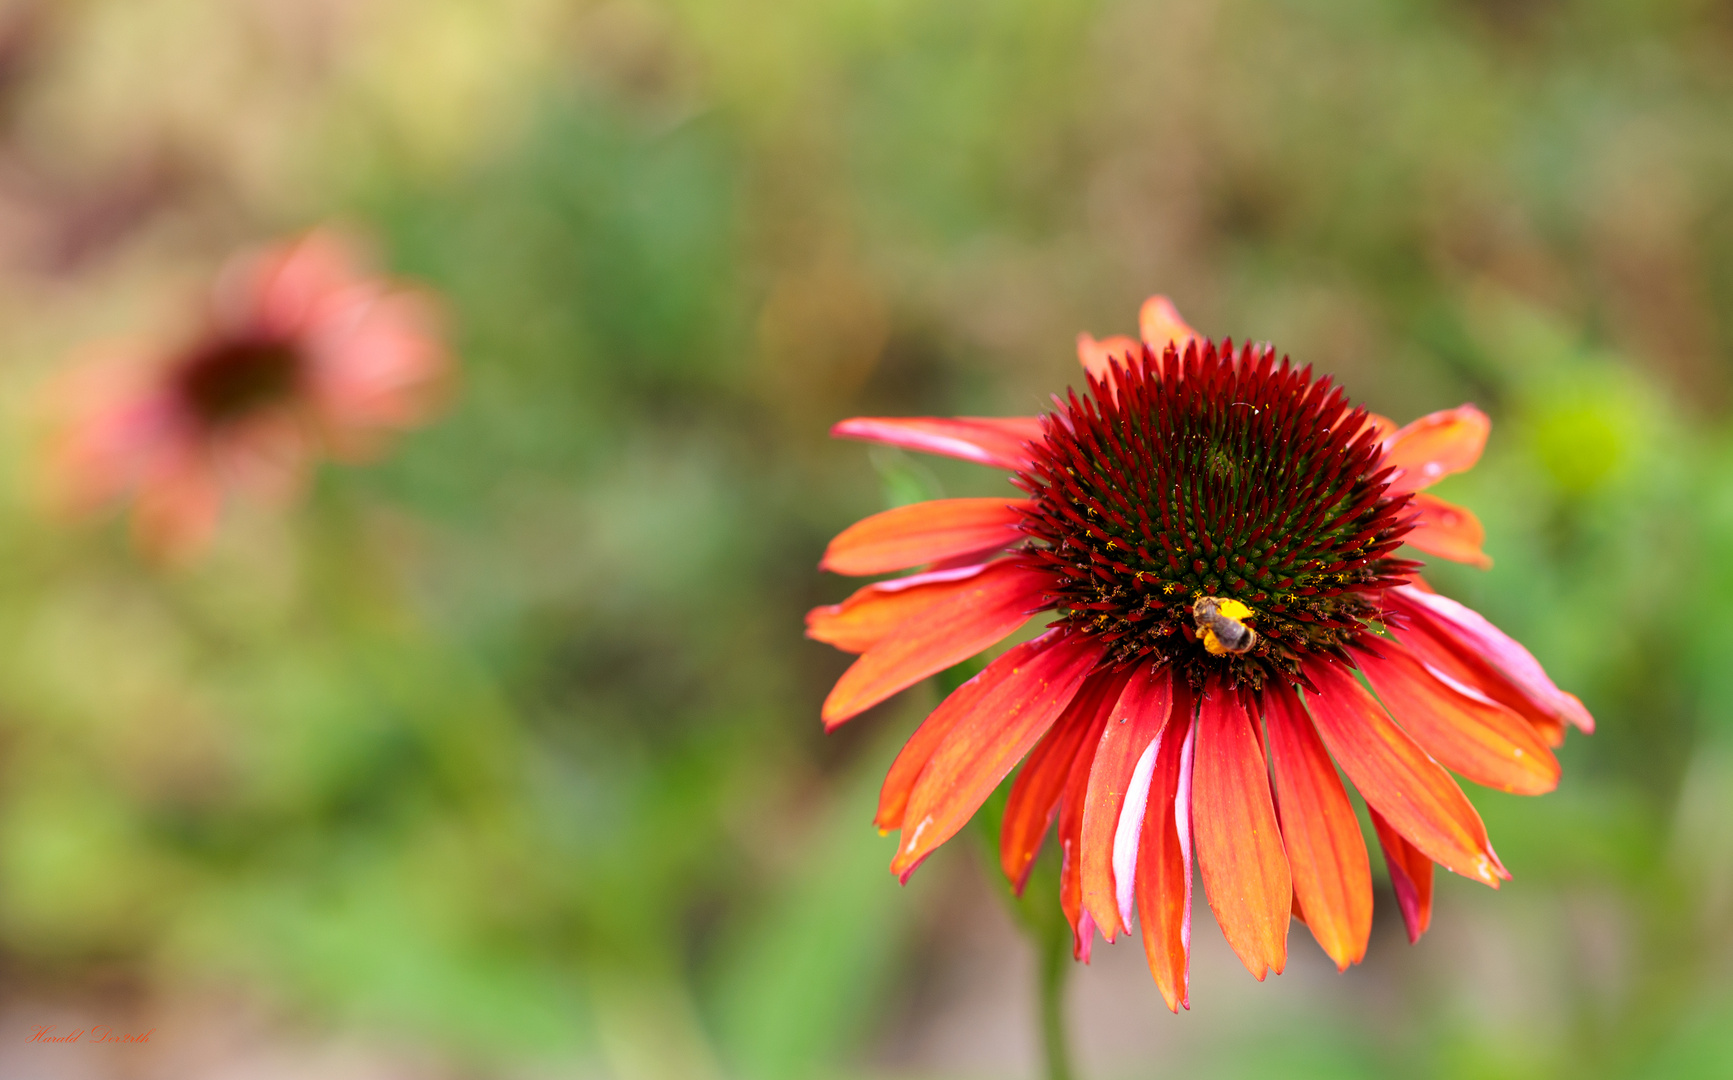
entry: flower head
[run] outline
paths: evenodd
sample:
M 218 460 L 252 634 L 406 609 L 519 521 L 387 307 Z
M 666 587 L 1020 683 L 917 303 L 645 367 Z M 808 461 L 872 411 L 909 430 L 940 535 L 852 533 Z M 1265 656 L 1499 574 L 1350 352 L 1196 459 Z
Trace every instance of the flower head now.
M 233 259 L 218 277 L 197 334 L 163 351 L 132 346 L 76 374 L 70 385 L 73 416 L 56 450 L 61 496 L 76 509 L 131 500 L 135 533 L 147 550 L 181 556 L 202 547 L 217 522 L 225 495 L 238 490 L 279 499 L 296 490 L 311 459 L 321 452 L 351 459 L 373 450 L 387 432 L 412 426 L 426 417 L 449 367 L 432 303 L 423 296 L 365 272 L 350 243 L 332 232 L 320 231 Z
M 1159 296 L 1143 307 L 1143 340 L 1079 338 L 1088 384 L 1039 419 L 860 418 L 839 423 L 833 433 L 1006 467 L 1025 498 L 942 499 L 875 514 L 836 537 L 821 566 L 848 575 L 927 568 L 870 586 L 808 615 L 808 635 L 861 655 L 824 702 L 829 727 L 1002 640 L 1039 613 L 1050 619 L 1043 634 L 1011 648 L 939 704 L 897 757 L 880 795 L 879 827 L 902 830 L 892 869 L 903 878 L 964 824 L 1020 761 L 1000 835 L 1002 868 L 1019 892 L 1055 818 L 1062 859 L 1061 900 L 1086 961 L 1097 929 L 1110 941 L 1138 922 L 1153 973 L 1171 1009 L 1186 1003 L 1193 857 L 1227 941 L 1257 978 L 1284 968 L 1289 915 L 1298 913 L 1340 969 L 1363 958 L 1373 912 L 1368 854 L 1337 765 L 1367 801 L 1412 941 L 1427 929 L 1434 863 L 1494 887 L 1507 876 L 1475 811 L 1446 769 L 1501 790 L 1535 795 L 1555 787 L 1565 725 L 1593 729 L 1580 701 L 1555 687 L 1528 651 L 1470 610 L 1429 590 L 1402 547 L 1486 567 L 1481 526 L 1471 513 L 1419 490 L 1477 461 L 1490 424 L 1472 405 L 1433 414 L 1402 427 L 1351 405 L 1338 387 L 1262 347 L 1204 340 Z

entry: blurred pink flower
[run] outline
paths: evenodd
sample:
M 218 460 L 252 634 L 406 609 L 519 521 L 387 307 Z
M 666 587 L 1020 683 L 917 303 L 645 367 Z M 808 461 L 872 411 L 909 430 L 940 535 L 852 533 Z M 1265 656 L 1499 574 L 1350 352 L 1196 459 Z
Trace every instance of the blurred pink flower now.
M 324 229 L 233 258 L 216 279 L 200 331 L 173 349 L 126 347 L 76 372 L 61 389 L 68 419 L 54 449 L 54 486 L 59 502 L 78 512 L 130 501 L 135 539 L 147 552 L 170 559 L 191 556 L 209 540 L 228 495 L 238 492 L 282 503 L 296 495 L 316 454 L 354 461 L 379 450 L 387 433 L 423 423 L 440 399 L 451 366 L 430 297 L 368 272 L 352 240 Z

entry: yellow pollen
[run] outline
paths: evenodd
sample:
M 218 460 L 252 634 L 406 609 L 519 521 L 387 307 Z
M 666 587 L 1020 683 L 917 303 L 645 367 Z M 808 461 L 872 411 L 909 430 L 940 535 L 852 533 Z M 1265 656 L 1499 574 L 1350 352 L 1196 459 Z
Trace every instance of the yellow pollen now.
M 1227 599 L 1220 602 L 1217 606 L 1217 610 L 1220 615 L 1242 621 L 1249 619 L 1253 616 L 1253 611 L 1240 601 L 1232 599 Z
M 1228 654 L 1228 650 L 1222 644 L 1212 630 L 1206 627 L 1201 633 L 1201 639 L 1207 651 L 1212 655 L 1220 656 Z

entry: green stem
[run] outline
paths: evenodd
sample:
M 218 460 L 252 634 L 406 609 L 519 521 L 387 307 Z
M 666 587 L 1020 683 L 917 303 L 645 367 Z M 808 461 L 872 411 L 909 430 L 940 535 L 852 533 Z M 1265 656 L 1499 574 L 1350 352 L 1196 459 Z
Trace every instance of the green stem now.
M 1073 934 L 1060 902 L 1061 883 L 1060 861 L 1055 844 L 1049 843 L 1030 870 L 1020 897 L 1006 890 L 1005 897 L 1018 924 L 1037 951 L 1037 1002 L 1046 1080 L 1072 1080 L 1077 1074 L 1071 1063 L 1071 1049 L 1064 1007 L 1064 990 L 1072 959 Z M 975 816 L 973 824 L 988 875 L 998 875 L 998 838 L 1013 780 L 1008 776 Z M 945 693 L 949 693 L 982 667 L 978 660 L 967 661 L 940 674 L 939 681 Z
M 1064 1009 L 1064 989 L 1070 965 L 1070 936 L 1068 924 L 1062 919 L 1040 936 L 1040 950 L 1038 976 L 1038 998 L 1047 1080 L 1073 1080 L 1075 1074 L 1070 1057 L 1070 1045 Z

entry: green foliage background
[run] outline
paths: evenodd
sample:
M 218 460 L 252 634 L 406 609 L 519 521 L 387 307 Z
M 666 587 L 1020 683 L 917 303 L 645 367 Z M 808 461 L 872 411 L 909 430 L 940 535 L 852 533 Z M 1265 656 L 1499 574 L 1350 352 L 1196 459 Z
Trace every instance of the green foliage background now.
M 1398 420 L 1473 399 L 1495 417 L 1486 461 L 1439 489 L 1483 517 L 1494 570 L 1439 569 L 1436 581 L 1527 643 L 1602 724 L 1565 748 L 1561 790 L 1537 801 L 1473 792 L 1515 881 L 1497 896 L 1446 880 L 1432 937 L 1405 952 L 1386 903 L 1369 960 L 1320 997 L 1292 982 L 1239 980 L 1175 1020 L 1146 983 L 1134 1008 L 1163 1059 L 1081 1046 L 1091 1076 L 1719 1077 L 1733 1072 L 1733 260 L 1733 9 L 1711 0 L 952 0 L 421 0 L 86 0 L 12 5 L 0 56 L 0 330 L 6 484 L 0 492 L 0 942 L 9 997 L 71 992 L 117 973 L 146 1000 L 233 985 L 322 1030 L 391 1033 L 483 1077 L 556 1061 L 562 1076 L 784 1078 L 929 1074 L 899 1051 L 962 910 L 1002 890 L 960 841 L 900 891 L 869 819 L 878 778 L 929 692 L 821 736 L 816 707 L 845 659 L 800 637 L 801 612 L 847 590 L 813 570 L 827 536 L 888 500 L 1003 490 L 985 470 L 827 442 L 829 423 L 854 414 L 1027 414 L 1076 378 L 1074 334 L 1129 332 L 1143 295 L 1166 291 L 1205 333 L 1273 341 Z M 57 522 L 37 497 L 40 392 L 83 341 L 159 323 L 235 246 L 331 219 L 368 229 L 387 266 L 442 293 L 464 376 L 454 410 L 372 467 L 325 469 L 299 510 L 240 507 L 207 560 L 169 572 L 134 557 L 119 526 Z

